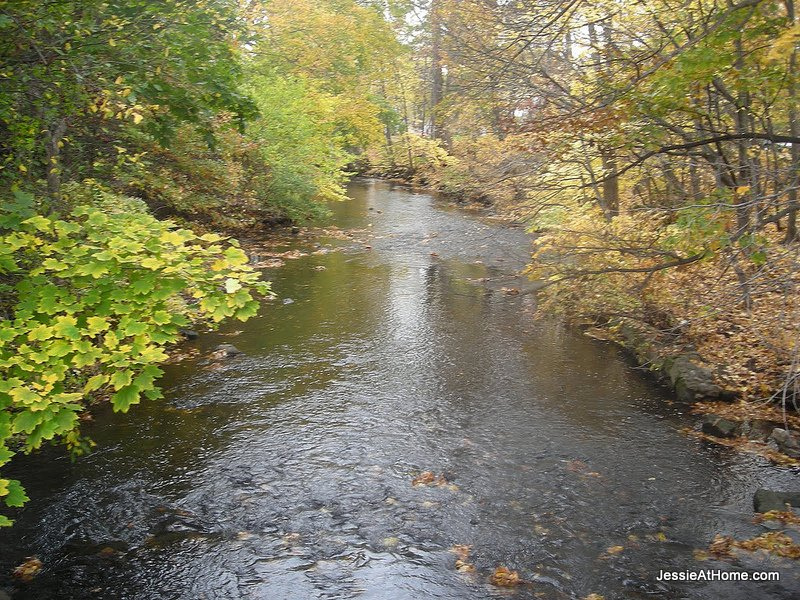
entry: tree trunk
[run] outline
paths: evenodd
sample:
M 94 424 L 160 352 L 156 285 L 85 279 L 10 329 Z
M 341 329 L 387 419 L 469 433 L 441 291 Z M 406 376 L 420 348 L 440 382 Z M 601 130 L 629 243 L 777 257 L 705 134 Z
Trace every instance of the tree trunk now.
M 752 142 L 747 139 L 740 139 L 737 144 L 738 153 L 737 162 L 737 187 L 744 189 L 741 193 L 736 189 L 734 195 L 736 207 L 737 233 L 749 231 L 751 222 L 751 207 L 755 191 L 753 185 L 753 174 L 749 154 L 749 149 Z M 749 130 L 750 95 L 746 89 L 738 92 L 735 119 L 737 134 L 746 134 Z M 741 36 L 736 41 L 737 58 L 735 64 L 737 71 L 744 71 L 744 51 Z
M 66 208 L 63 204 L 63 198 L 61 192 L 61 170 L 60 159 L 61 141 L 66 133 L 67 127 L 66 119 L 62 117 L 53 124 L 49 129 L 45 131 L 45 145 L 47 169 L 46 176 L 48 198 L 50 202 L 50 213 L 64 213 Z
M 441 115 L 440 106 L 444 96 L 444 78 L 442 60 L 442 41 L 443 37 L 440 2 L 433 0 L 430 9 L 431 41 L 431 79 L 430 102 L 431 111 L 430 134 L 433 139 L 442 139 L 444 132 Z
M 798 202 L 798 185 L 800 185 L 800 145 L 795 143 L 791 145 L 790 153 L 791 159 L 790 174 L 788 182 L 789 187 L 788 196 L 788 203 L 791 210 L 787 216 L 787 222 L 785 242 L 790 243 L 800 240 L 797 224 L 797 213 L 800 206 Z M 790 135 L 795 136 L 800 135 L 800 116 L 797 109 L 797 70 L 798 54 L 797 50 L 793 50 L 789 60 L 789 67 L 787 77 L 788 111 Z M 790 26 L 796 23 L 794 0 L 786 0 L 785 4 Z
M 613 218 L 619 214 L 619 182 L 616 155 L 613 149 L 605 148 L 601 148 L 601 155 L 603 170 L 603 178 L 602 191 L 604 203 L 604 208 L 608 218 Z

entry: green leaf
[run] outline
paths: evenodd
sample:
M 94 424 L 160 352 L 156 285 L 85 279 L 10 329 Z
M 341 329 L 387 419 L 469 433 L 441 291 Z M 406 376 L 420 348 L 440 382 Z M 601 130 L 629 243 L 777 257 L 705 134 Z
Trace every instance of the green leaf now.
M 103 276 L 107 274 L 109 271 L 108 267 L 100 262 L 91 262 L 80 266 L 77 271 L 83 275 L 89 275 L 95 279 L 98 279 Z
M 127 412 L 131 405 L 139 403 L 140 399 L 140 391 L 136 385 L 128 385 L 117 392 L 112 396 L 111 400 L 114 412 Z
M 13 452 L 4 446 L 0 446 L 0 466 L 5 464 L 14 456 L 14 452 Z
M 134 384 L 141 390 L 148 390 L 153 388 L 154 386 L 155 379 L 159 377 L 163 374 L 163 370 L 153 365 L 148 365 L 138 374 L 134 380 Z
M 9 393 L 15 403 L 25 405 L 37 402 L 42 398 L 39 394 L 26 387 L 18 387 L 11 390 Z
M 42 419 L 41 412 L 33 412 L 26 410 L 19 413 L 15 416 L 12 428 L 13 433 L 32 433 L 34 429 L 38 426 Z
M 132 281 L 129 287 L 135 294 L 142 295 L 150 293 L 154 288 L 156 280 L 154 276 L 150 275 Z
M 148 269 L 154 270 L 158 270 L 164 266 L 164 262 L 157 258 L 153 257 L 149 257 L 142 260 L 140 264 L 144 267 Z
M 144 323 L 137 322 L 129 324 L 124 333 L 128 336 L 140 335 L 148 331 L 148 325 Z
M 101 317 L 96 316 L 92 316 L 87 319 L 87 325 L 88 331 L 92 336 L 109 328 L 109 324 L 108 319 Z
M 10 480 L 8 486 L 8 492 L 4 499 L 6 505 L 10 507 L 22 507 L 29 499 L 26 494 L 19 481 L 15 480 Z
M 247 255 L 239 248 L 234 247 L 230 247 L 224 251 L 224 256 L 228 262 L 232 266 L 240 266 L 246 264 L 248 261 Z
M 77 321 L 74 317 L 68 316 L 63 317 L 59 317 L 54 325 L 53 330 L 56 335 L 69 339 L 79 339 L 81 336 L 80 331 L 77 327 Z
M 105 385 L 109 378 L 107 374 L 100 374 L 91 377 L 87 382 L 84 387 L 84 393 L 88 393 L 96 390 L 100 388 Z
M 53 329 L 45 325 L 40 325 L 31 329 L 27 337 L 29 341 L 42 341 L 47 340 L 53 337 Z
M 119 370 L 111 375 L 110 379 L 110 383 L 116 390 L 120 390 L 125 387 L 130 385 L 132 381 L 132 372 L 128 370 Z
M 55 426 L 55 434 L 62 434 L 74 429 L 78 422 L 78 417 L 74 410 L 67 408 L 63 408 L 53 417 L 52 421 Z
M 166 311 L 161 310 L 157 311 L 153 315 L 153 320 L 155 324 L 162 325 L 169 324 L 172 320 L 171 314 Z

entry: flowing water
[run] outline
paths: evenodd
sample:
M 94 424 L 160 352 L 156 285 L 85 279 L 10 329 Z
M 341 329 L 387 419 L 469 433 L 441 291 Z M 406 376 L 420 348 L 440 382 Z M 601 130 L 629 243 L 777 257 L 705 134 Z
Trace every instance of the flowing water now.
M 316 240 L 322 250 L 267 272 L 279 297 L 246 324 L 235 323 L 186 344 L 204 354 L 220 343 L 233 343 L 246 354 L 210 365 L 201 357 L 167 367 L 164 400 L 141 405 L 126 416 L 99 410 L 85 431 L 98 442 L 97 451 L 73 464 L 57 448 L 15 461 L 11 474 L 23 480 L 32 498 L 13 529 L 0 532 L 0 589 L 17 599 L 381 599 L 582 598 L 594 592 L 611 598 L 798 598 L 798 570 L 785 562 L 742 555 L 740 562 L 696 561 L 693 554 L 720 533 L 746 537 L 765 530 L 752 522 L 752 494 L 757 488 L 798 489 L 800 476 L 752 456 L 705 444 L 679 431 L 695 422 L 686 409 L 631 366 L 615 347 L 579 336 L 557 324 L 533 322 L 534 297 L 524 279 L 514 276 L 526 261 L 529 242 L 524 231 L 448 207 L 430 196 L 374 180 L 353 183 L 349 202 L 333 205 L 335 225 L 355 233 Z M 656 581 L 660 569 L 780 569 L 781 583 L 677 583 Z M 30 584 L 12 583 L 10 569 L 35 554 L 46 566 Z M 490 585 L 489 576 L 500 564 L 516 571 L 525 583 L 509 590 Z M 472 546 L 460 560 L 476 569 L 458 571 L 453 546 Z M 438 478 L 427 485 L 411 485 L 426 470 Z M 296 240 L 284 248 L 314 249 L 313 242 Z

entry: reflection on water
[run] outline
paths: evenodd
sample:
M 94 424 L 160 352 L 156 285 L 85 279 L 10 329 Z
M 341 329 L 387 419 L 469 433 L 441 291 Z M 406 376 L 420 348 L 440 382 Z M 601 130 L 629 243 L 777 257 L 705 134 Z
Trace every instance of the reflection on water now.
M 782 563 L 745 563 L 737 567 L 771 566 L 783 572 L 781 584 L 667 584 L 654 580 L 660 569 L 732 568 L 728 563 L 695 562 L 692 550 L 705 547 L 717 532 L 747 536 L 760 531 L 751 521 L 751 494 L 761 485 L 797 487 L 796 475 L 764 465 L 758 458 L 732 453 L 685 437 L 678 430 L 690 423 L 682 407 L 628 365 L 614 348 L 576 336 L 555 323 L 533 323 L 534 296 L 502 294 L 501 287 L 527 285 L 514 275 L 525 264 L 528 240 L 522 230 L 500 227 L 437 204 L 431 197 L 370 180 L 352 185 L 350 202 L 333 205 L 337 225 L 371 231 L 369 246 L 302 258 L 270 273 L 276 292 L 294 303 L 268 303 L 257 318 L 195 342 L 204 352 L 219 343 L 234 343 L 247 354 L 211 371 L 197 361 L 171 366 L 165 380 L 166 400 L 142 406 L 129 415 L 99 414 L 88 429 L 100 450 L 72 466 L 57 450 L 18 461 L 13 467 L 33 496 L 14 529 L 0 533 L 0 582 L 17 598 L 223 599 L 402 598 L 581 598 L 596 592 L 608 598 L 792 598 L 800 591 L 796 570 Z M 47 568 L 32 584 L 15 586 L 7 576 L 10 568 L 32 553 L 41 556 Z M 512 591 L 490 587 L 487 576 L 500 564 L 518 571 L 527 583 Z M 469 544 L 476 573 L 458 573 L 450 547 Z M 423 470 L 443 474 L 450 485 L 412 487 L 411 480 Z

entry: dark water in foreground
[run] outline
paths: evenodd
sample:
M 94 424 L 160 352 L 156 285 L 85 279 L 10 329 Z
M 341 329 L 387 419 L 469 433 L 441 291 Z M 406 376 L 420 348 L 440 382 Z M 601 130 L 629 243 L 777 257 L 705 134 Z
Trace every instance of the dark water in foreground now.
M 799 569 L 788 563 L 745 557 L 742 562 L 695 561 L 693 550 L 706 547 L 717 532 L 747 537 L 763 530 L 752 523 L 751 495 L 760 486 L 798 489 L 800 477 L 755 458 L 707 445 L 677 431 L 694 421 L 609 346 L 580 337 L 556 325 L 532 323 L 533 295 L 508 296 L 499 288 L 525 285 L 511 276 L 526 262 L 526 234 L 442 206 L 432 198 L 376 181 L 351 186 L 352 201 L 334 206 L 335 222 L 366 243 L 322 239 L 341 250 L 293 260 L 268 274 L 278 294 L 294 303 L 271 302 L 256 318 L 193 342 L 204 352 L 221 342 L 235 344 L 247 354 L 211 370 L 192 360 L 168 368 L 165 400 L 137 407 L 130 415 L 98 414 L 86 431 L 99 443 L 97 452 L 73 465 L 57 450 L 21 460 L 13 468 L 33 498 L 12 530 L 0 532 L 0 582 L 15 599 L 383 599 L 582 598 L 593 592 L 611 598 L 800 598 Z M 666 584 L 654 580 L 660 569 L 778 568 L 782 582 Z M 32 553 L 43 559 L 46 568 L 32 584 L 13 584 L 7 573 Z M 510 591 L 490 586 L 487 577 L 500 564 L 516 570 L 528 583 Z M 470 545 L 474 574 L 456 571 L 453 545 Z M 448 485 L 413 487 L 410 481 L 423 470 L 444 473 Z

